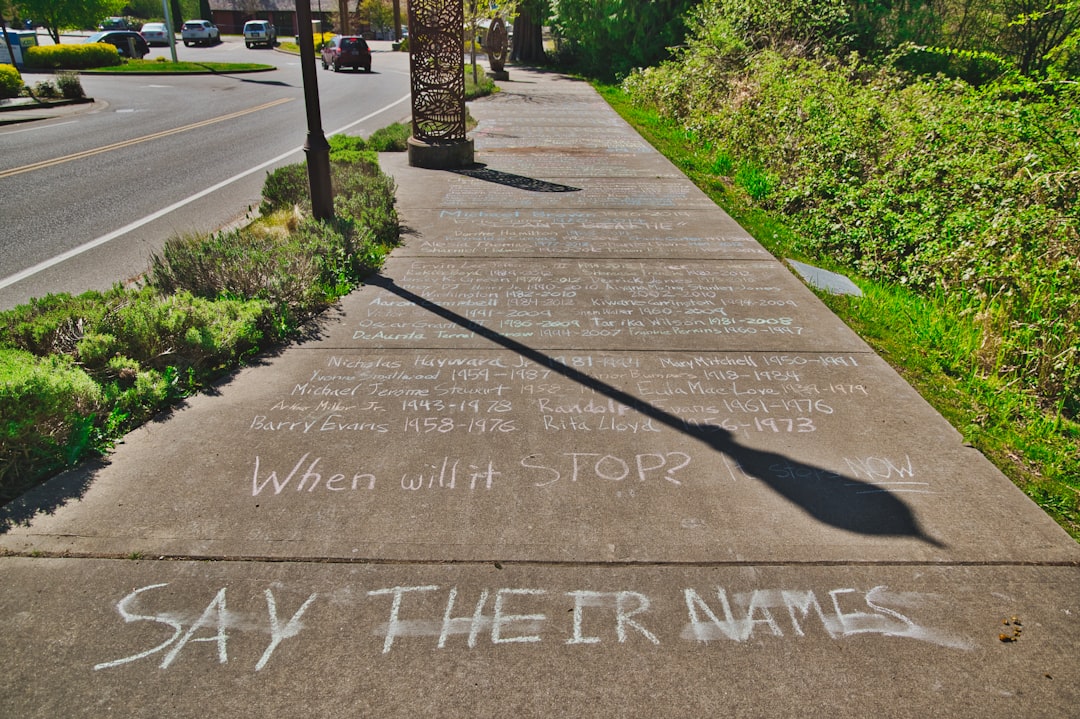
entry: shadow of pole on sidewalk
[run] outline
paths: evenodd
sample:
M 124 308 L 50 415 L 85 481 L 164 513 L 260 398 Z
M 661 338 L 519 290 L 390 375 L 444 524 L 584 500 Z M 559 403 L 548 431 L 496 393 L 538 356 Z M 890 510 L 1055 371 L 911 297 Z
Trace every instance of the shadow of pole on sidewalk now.
M 632 409 L 723 454 L 735 462 L 744 474 L 758 480 L 820 522 L 844 530 L 864 535 L 912 537 L 938 548 L 945 548 L 944 544 L 930 536 L 921 528 L 911 508 L 893 492 L 876 485 L 823 468 L 806 464 L 785 455 L 756 449 L 739 444 L 731 431 L 719 426 L 689 422 L 572 367 L 566 365 L 541 352 L 500 334 L 399 286 L 389 277 L 375 275 L 367 279 L 367 284 L 381 288 L 527 359 Z

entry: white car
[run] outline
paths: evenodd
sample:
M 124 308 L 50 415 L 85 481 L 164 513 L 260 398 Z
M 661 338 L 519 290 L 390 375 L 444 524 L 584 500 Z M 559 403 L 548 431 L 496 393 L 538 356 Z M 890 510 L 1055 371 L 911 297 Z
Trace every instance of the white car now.
M 200 19 L 185 21 L 180 32 L 185 46 L 190 46 L 194 44 L 203 44 L 207 45 L 220 43 L 220 33 L 217 27 L 209 21 Z
M 163 23 L 145 23 L 140 31 L 140 33 L 146 41 L 149 46 L 170 46 L 169 32 L 167 26 Z
M 271 48 L 275 45 L 277 40 L 276 29 L 274 25 L 268 21 L 264 20 L 252 20 L 246 22 L 243 28 L 243 33 L 246 47 L 251 48 L 256 45 L 264 45 Z

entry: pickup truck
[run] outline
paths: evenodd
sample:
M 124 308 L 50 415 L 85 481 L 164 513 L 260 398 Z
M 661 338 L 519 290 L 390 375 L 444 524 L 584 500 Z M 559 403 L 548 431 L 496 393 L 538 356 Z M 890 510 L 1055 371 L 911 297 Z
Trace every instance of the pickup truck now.
M 199 19 L 184 22 L 181 29 L 181 36 L 185 46 L 190 46 L 194 44 L 203 44 L 208 45 L 220 42 L 220 33 L 217 27 L 209 21 Z

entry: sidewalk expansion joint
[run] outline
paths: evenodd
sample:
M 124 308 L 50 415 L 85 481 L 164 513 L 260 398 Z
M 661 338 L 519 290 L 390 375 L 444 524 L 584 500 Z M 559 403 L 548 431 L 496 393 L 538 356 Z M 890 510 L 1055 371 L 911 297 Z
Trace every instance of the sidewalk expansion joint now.
M 921 560 L 902 561 L 892 560 L 786 560 L 720 560 L 714 561 L 586 560 L 422 559 L 399 559 L 368 557 L 334 557 L 158 554 L 146 556 L 138 552 L 125 554 L 107 553 L 49 552 L 39 551 L 21 552 L 1 550 L 0 559 L 14 557 L 44 559 L 112 560 L 135 561 L 294 564 L 339 564 L 385 566 L 451 566 L 474 567 L 492 566 L 497 569 L 512 567 L 543 567 L 568 569 L 585 568 L 650 568 L 667 569 L 690 568 L 699 569 L 753 567 L 911 567 L 934 568 L 967 567 L 1017 567 L 1080 568 L 1080 560 L 949 560 L 943 561 Z

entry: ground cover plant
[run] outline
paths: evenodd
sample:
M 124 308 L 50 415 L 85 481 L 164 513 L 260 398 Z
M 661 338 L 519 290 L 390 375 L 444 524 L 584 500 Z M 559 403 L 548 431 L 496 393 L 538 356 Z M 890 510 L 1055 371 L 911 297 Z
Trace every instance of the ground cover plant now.
M 1053 72 L 1034 77 L 1011 70 L 973 84 L 957 77 L 911 73 L 903 63 L 821 51 L 824 45 L 774 30 L 786 42 L 768 42 L 742 28 L 728 10 L 739 2 L 706 0 L 689 19 L 690 32 L 677 60 L 631 74 L 619 87 L 604 90 L 615 106 L 778 256 L 801 259 L 855 276 L 867 296 L 825 300 L 909 378 L 960 430 L 1069 531 L 1080 539 L 1080 207 L 1080 85 Z
M 218 233 L 175 236 L 154 256 L 141 286 L 77 295 L 50 295 L 0 314 L 0 504 L 59 471 L 108 448 L 126 432 L 227 373 L 258 352 L 294 338 L 305 321 L 354 288 L 366 274 L 379 267 L 399 236 L 392 179 L 379 170 L 375 153 L 361 138 L 336 136 L 329 139 L 335 218 L 318 222 L 311 217 L 306 165 L 300 163 L 270 172 L 264 185 L 261 217 L 241 229 Z M 389 128 L 381 142 L 401 134 Z

